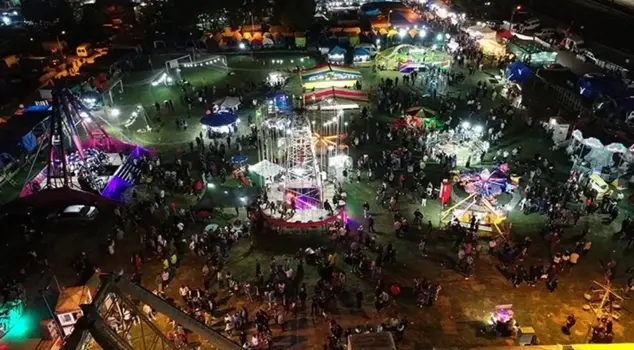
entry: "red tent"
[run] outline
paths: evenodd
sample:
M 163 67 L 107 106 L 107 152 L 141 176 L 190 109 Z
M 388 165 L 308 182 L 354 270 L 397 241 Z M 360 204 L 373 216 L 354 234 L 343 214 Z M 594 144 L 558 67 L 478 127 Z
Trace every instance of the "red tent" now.
M 502 30 L 504 31 L 497 32 L 496 36 L 503 39 L 507 39 L 507 40 L 512 38 L 513 36 L 512 32 L 508 30 Z

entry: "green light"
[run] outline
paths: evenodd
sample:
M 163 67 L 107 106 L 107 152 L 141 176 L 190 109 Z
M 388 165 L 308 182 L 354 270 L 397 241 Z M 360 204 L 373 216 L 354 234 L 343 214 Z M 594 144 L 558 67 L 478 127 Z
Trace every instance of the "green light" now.
M 17 319 L 13 327 L 9 332 L 7 336 L 13 339 L 17 339 L 24 338 L 30 333 L 32 325 L 32 320 L 30 316 L 26 314 Z
M 436 40 L 440 41 L 443 40 L 444 37 L 442 33 L 438 34 L 437 33 Z

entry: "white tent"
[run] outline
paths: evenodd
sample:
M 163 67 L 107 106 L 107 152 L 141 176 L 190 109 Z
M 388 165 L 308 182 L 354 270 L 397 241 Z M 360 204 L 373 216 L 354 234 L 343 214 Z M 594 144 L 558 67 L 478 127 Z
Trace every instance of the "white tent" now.
M 469 35 L 478 39 L 486 39 L 495 40 L 496 36 L 496 31 L 488 27 L 484 26 L 475 25 L 467 28 L 465 30 Z
M 219 110 L 236 111 L 237 111 L 241 103 L 240 99 L 237 97 L 231 97 L 227 96 L 229 97 L 222 98 L 215 101 L 215 103 L 218 107 Z
M 263 160 L 254 165 L 249 167 L 249 170 L 265 178 L 273 178 L 286 171 L 285 168 L 277 164 L 273 163 L 268 160 Z

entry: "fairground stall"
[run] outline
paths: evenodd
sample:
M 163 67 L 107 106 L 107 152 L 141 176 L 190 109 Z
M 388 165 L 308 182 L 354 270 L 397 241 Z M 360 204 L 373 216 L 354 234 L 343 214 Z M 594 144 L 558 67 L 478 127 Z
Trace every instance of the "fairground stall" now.
M 303 94 L 304 107 L 310 110 L 356 110 L 366 105 L 369 101 L 367 94 L 362 90 L 356 90 L 332 87 L 334 88 L 322 89 Z
M 513 38 L 509 39 L 507 44 L 508 52 L 513 54 L 517 59 L 525 64 L 525 65 L 533 67 L 541 67 L 548 64 L 555 64 L 557 61 L 557 53 L 539 39 L 516 34 Z
M 324 64 L 300 72 L 303 88 L 307 90 L 314 89 L 319 89 L 336 87 L 349 88 L 356 88 L 360 83 L 362 77 L 360 71 L 352 67 Z
M 627 147 L 620 143 L 615 142 L 605 145 L 598 139 L 594 137 L 585 137 L 580 130 L 576 129 L 570 134 L 572 135 L 571 142 L 566 149 L 566 152 L 569 156 L 573 164 L 572 170 L 589 177 L 601 178 L 603 182 L 610 183 L 616 181 L 618 184 L 620 177 L 626 174 L 631 165 L 634 160 L 634 145 Z M 603 183 L 598 183 L 597 187 L 600 196 L 608 190 Z
M 410 127 L 411 128 L 424 129 L 425 132 L 430 132 L 444 130 L 446 122 L 439 119 L 436 111 L 423 107 L 419 106 L 407 109 L 405 114 L 399 118 L 394 119 L 392 122 L 393 127 L 398 129 Z
M 345 61 L 346 50 L 338 46 L 336 46 L 330 50 L 327 56 L 328 56 L 328 62 L 332 64 L 344 65 Z
M 503 44 L 497 41 L 497 32 L 494 30 L 484 25 L 474 25 L 463 30 L 477 42 L 481 50 L 486 56 L 493 57 L 503 57 L 506 53 L 506 46 Z
M 449 55 L 443 51 L 432 48 L 403 44 L 385 50 L 377 54 L 375 58 L 375 66 L 381 70 L 387 70 L 398 71 L 402 73 L 409 73 L 413 71 L 433 66 L 438 67 L 445 68 L 449 67 L 451 63 L 451 59 Z
M 356 47 L 353 52 L 353 63 L 356 65 L 362 65 L 370 63 L 371 59 L 371 53 L 368 49 L 361 47 Z
M 212 112 L 211 110 L 207 110 L 204 115 L 200 120 L 200 122 L 203 126 L 203 130 L 209 138 L 218 137 L 222 137 L 227 135 L 236 131 L 239 120 L 238 116 L 236 113 L 225 111 Z

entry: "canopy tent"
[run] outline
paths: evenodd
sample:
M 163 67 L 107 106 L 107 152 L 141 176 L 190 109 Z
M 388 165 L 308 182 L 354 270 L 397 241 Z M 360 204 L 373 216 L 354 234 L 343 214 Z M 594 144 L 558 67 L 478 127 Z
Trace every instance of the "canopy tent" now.
M 577 80 L 577 87 L 579 94 L 587 98 L 592 99 L 599 96 L 603 96 L 615 99 L 621 98 L 629 96 L 628 86 L 623 80 L 617 77 L 607 76 L 603 74 L 587 74 Z
M 463 30 L 471 36 L 477 39 L 490 39 L 495 40 L 497 32 L 489 27 L 477 25 L 474 25 L 469 27 Z
M 506 47 L 498 42 L 494 39 L 482 39 L 477 42 L 482 51 L 485 55 L 490 56 L 500 57 L 506 55 Z
M 413 127 L 420 128 L 422 127 L 430 131 L 441 129 L 445 126 L 445 122 L 437 118 L 437 112 L 433 110 L 423 107 L 410 107 L 406 112 L 404 116 L 393 120 L 393 126 L 396 128 Z
M 356 63 L 369 61 L 371 59 L 371 55 L 370 51 L 365 48 L 361 47 L 358 47 L 354 49 L 353 56 L 353 61 Z
M 219 99 L 214 102 L 220 111 L 237 111 L 241 103 L 240 99 L 241 98 L 228 96 L 223 98 Z
M 303 71 L 301 75 L 302 84 L 305 89 L 323 88 L 338 87 L 353 87 L 361 79 L 361 75 L 360 71 L 354 68 L 345 66 L 327 64 L 323 64 L 307 70 Z
M 285 168 L 268 160 L 262 160 L 256 164 L 249 167 L 249 171 L 258 175 L 264 178 L 273 178 L 285 172 L 286 170 Z
M 328 54 L 328 60 L 329 62 L 338 63 L 342 63 L 346 60 L 345 59 L 346 50 L 338 46 L 336 46 L 330 50 Z
M 13 116 L 1 118 L 6 122 L 0 122 L 0 151 L 7 153 L 11 153 L 17 149 L 21 148 L 30 152 L 37 146 L 33 143 L 35 136 L 32 132 L 34 128 L 44 122 L 52 114 L 52 107 L 47 105 L 43 106 L 35 105 L 16 111 Z
M 518 60 L 510 64 L 507 68 L 505 72 L 505 78 L 509 81 L 521 83 L 527 81 L 532 75 L 532 70 L 522 62 Z
M 200 123 L 210 128 L 212 131 L 222 133 L 227 133 L 231 132 L 231 128 L 239 122 L 238 115 L 234 113 L 226 111 L 222 111 L 214 113 L 212 113 L 208 110 L 204 116 L 200 119 Z
M 369 98 L 365 92 L 358 90 L 347 89 L 341 88 L 334 88 L 324 89 L 304 94 L 303 97 L 305 105 L 308 106 L 319 103 L 325 99 L 332 98 L 342 100 L 366 103 L 369 102 Z

